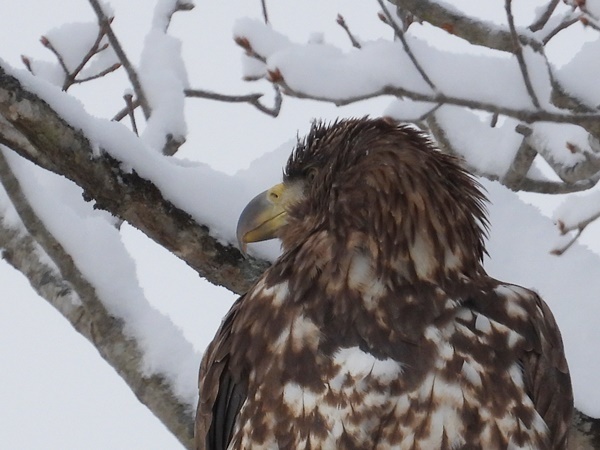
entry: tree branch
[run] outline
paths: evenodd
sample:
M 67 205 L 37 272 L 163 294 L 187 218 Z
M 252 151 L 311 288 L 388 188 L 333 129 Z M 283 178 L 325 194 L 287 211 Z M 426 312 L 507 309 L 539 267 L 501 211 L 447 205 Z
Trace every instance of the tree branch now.
M 521 185 L 525 178 L 537 154 L 536 150 L 530 145 L 528 137 L 531 135 L 532 131 L 528 127 L 522 126 L 517 126 L 517 132 L 521 133 L 523 137 L 521 144 L 509 169 L 502 179 L 501 182 L 506 186 L 513 190 L 517 191 L 521 189 Z
M 552 15 L 560 0 L 551 0 L 543 11 L 532 24 L 528 27 L 531 31 L 535 32 L 541 30 L 546 24 Z
M 115 52 L 127 74 L 146 119 L 150 117 L 151 113 L 151 109 L 140 82 L 137 73 L 133 67 L 112 29 L 109 18 L 104 13 L 98 0 L 89 0 L 90 4 L 94 10 L 98 19 L 99 27 L 105 31 L 110 44 Z
M 387 8 L 386 7 L 383 2 L 385 0 L 377 0 L 389 24 L 393 29 L 396 35 L 401 42 L 403 46 L 404 50 L 415 67 L 423 79 L 429 86 L 434 92 L 438 90 L 418 61 L 412 50 L 409 45 L 404 35 L 404 31 L 399 27 Z
M 280 90 L 276 85 L 274 85 L 275 93 L 275 101 L 273 107 L 268 107 L 262 104 L 260 101 L 264 94 L 256 93 L 241 95 L 234 95 L 222 94 L 200 89 L 186 89 L 184 92 L 186 97 L 201 98 L 224 102 L 235 103 L 247 103 L 253 106 L 262 112 L 273 117 L 278 117 L 282 103 L 282 98 Z
M 246 260 L 236 247 L 223 245 L 211 236 L 208 227 L 195 222 L 188 213 L 178 208 L 164 198 L 159 189 L 136 173 L 122 170 L 118 161 L 106 154 L 95 156 L 88 140 L 81 131 L 74 129 L 41 99 L 21 86 L 18 80 L 7 74 L 0 66 L 0 115 L 5 117 L 4 125 L 10 124 L 16 130 L 10 139 L 2 138 L 20 155 L 49 170 L 67 177 L 83 188 L 88 199 L 94 199 L 97 206 L 128 222 L 186 262 L 201 275 L 214 284 L 223 286 L 235 292 L 244 293 L 254 280 L 268 267 L 268 263 L 250 258 Z
M 119 374 L 129 386 L 141 402 L 149 408 L 188 450 L 192 448 L 192 437 L 193 415 L 189 406 L 177 400 L 167 381 L 160 375 L 144 376 L 143 355 L 137 342 L 125 333 L 123 322 L 110 315 L 96 294 L 94 287 L 83 277 L 70 256 L 39 219 L 27 201 L 0 148 L 0 181 L 23 223 L 26 230 L 9 229 L 0 220 L 0 246 L 3 250 L 2 257 L 28 278 L 35 291 L 59 311 L 71 324 L 74 328 L 94 345 L 102 356 Z M 42 253 L 47 254 L 59 270 L 45 262 Z
M 467 16 L 455 9 L 433 0 L 389 0 L 394 4 L 409 11 L 415 16 L 433 25 L 459 37 L 473 44 L 511 53 L 515 50 L 513 42 L 513 37 L 509 31 L 487 22 Z M 540 42 L 528 36 L 518 35 L 519 43 L 530 46 L 536 51 L 540 51 L 543 47 Z
M 529 74 L 527 65 L 524 57 L 523 52 L 515 26 L 512 11 L 512 0 L 505 0 L 505 8 L 511 36 L 512 38 L 514 47 L 513 52 L 517 58 L 520 70 L 522 74 L 525 86 L 534 106 L 539 109 L 540 105 L 539 101 L 533 87 Z
M 336 23 L 345 31 L 353 47 L 359 49 L 361 48 L 361 45 L 355 37 L 349 28 L 344 18 L 341 14 L 338 14 L 336 19 Z
M 401 98 L 408 98 L 415 101 L 458 106 L 504 115 L 526 123 L 541 121 L 560 123 L 569 123 L 579 125 L 587 129 L 591 124 L 600 122 L 600 113 L 571 113 L 555 112 L 544 110 L 529 110 L 507 107 L 487 102 L 447 95 L 443 93 L 425 94 L 396 86 L 385 86 L 375 91 L 360 95 L 344 97 L 328 97 L 307 93 L 289 86 L 280 74 L 276 82 L 282 86 L 284 94 L 294 97 L 332 103 L 338 106 L 342 106 L 365 100 L 382 96 L 393 96 Z

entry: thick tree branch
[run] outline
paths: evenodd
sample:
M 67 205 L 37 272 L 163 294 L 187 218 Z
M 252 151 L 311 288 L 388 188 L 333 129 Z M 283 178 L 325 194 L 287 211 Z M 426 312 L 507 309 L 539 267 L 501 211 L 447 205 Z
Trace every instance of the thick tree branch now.
M 176 207 L 165 199 L 157 187 L 134 172 L 123 171 L 118 161 L 106 154 L 95 156 L 88 140 L 81 131 L 74 129 L 40 98 L 23 88 L 17 79 L 7 74 L 0 66 L 0 116 L 4 116 L 5 121 L 0 123 L 9 124 L 16 130 L 11 138 L 2 140 L 22 156 L 47 169 L 67 177 L 83 188 L 86 196 L 95 200 L 97 206 L 130 223 L 186 262 L 202 276 L 214 284 L 223 286 L 235 292 L 241 293 L 246 291 L 250 285 L 268 265 L 263 261 L 244 258 L 237 248 L 223 245 L 211 236 L 208 227 L 195 222 L 188 213 Z
M 515 51 L 513 40 L 510 30 L 504 29 L 476 18 L 470 17 L 451 7 L 446 6 L 434 0 L 389 0 L 394 4 L 409 11 L 416 17 L 459 37 L 464 39 L 472 44 L 512 53 Z M 538 41 L 527 36 L 519 35 L 518 38 L 521 45 L 527 45 L 539 52 L 542 48 L 542 44 Z
M 94 345 L 104 359 L 119 373 L 141 402 L 149 408 L 186 448 L 192 449 L 192 438 L 193 414 L 189 406 L 180 402 L 173 393 L 168 382 L 161 376 L 155 375 L 148 377 L 144 375 L 142 352 L 137 342 L 124 332 L 124 323 L 109 314 L 97 296 L 94 287 L 83 277 L 70 256 L 39 219 L 27 201 L 0 148 L 0 181 L 23 223 L 26 230 L 17 230 L 6 227 L 0 220 L 0 246 L 3 250 L 2 257 L 14 267 L 25 275 L 36 292 L 58 310 L 71 324 L 74 328 Z M 59 270 L 44 262 L 43 254 L 47 254 Z
M 521 189 L 521 185 L 525 178 L 537 154 L 536 150 L 530 145 L 528 137 L 531 135 L 531 129 L 521 126 L 517 128 L 517 132 L 523 133 L 523 139 L 519 148 L 508 171 L 501 180 L 504 185 L 512 189 L 517 191 Z

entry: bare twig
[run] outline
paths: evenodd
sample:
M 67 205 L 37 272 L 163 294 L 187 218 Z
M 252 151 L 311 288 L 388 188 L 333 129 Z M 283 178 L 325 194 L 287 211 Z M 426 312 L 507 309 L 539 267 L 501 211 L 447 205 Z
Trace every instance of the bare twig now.
M 439 103 L 424 113 L 415 120 L 416 122 L 420 122 L 425 120 L 435 113 L 439 108 L 443 106 L 443 104 Z
M 134 112 L 135 108 L 132 94 L 128 93 L 123 96 L 124 99 L 126 103 L 127 114 L 130 118 L 132 129 L 135 134 L 139 136 L 139 134 L 135 118 L 135 116 Z
M 499 116 L 499 114 L 497 113 L 493 113 L 492 116 L 490 123 L 490 127 L 493 128 L 495 128 L 498 122 Z
M 578 22 L 582 19 L 578 17 L 573 17 L 563 21 L 544 37 L 542 41 L 545 46 L 553 37 L 554 37 L 561 31 Z
M 352 46 L 358 49 L 362 48 L 361 47 L 360 43 L 358 41 L 350 30 L 344 18 L 341 14 L 338 14 L 336 19 L 336 23 L 342 27 L 346 33 L 351 42 Z
M 260 100 L 263 96 L 263 94 L 258 93 L 242 95 L 227 95 L 199 89 L 186 89 L 184 92 L 187 97 L 203 98 L 218 101 L 234 103 L 248 103 L 255 107 L 262 112 L 276 118 L 281 110 L 282 98 L 280 90 L 278 86 L 274 84 L 275 94 L 275 102 L 273 107 L 268 107 L 262 104 Z
M 527 66 L 517 32 L 515 27 L 513 14 L 512 13 L 512 0 L 505 0 L 505 7 L 510 31 L 513 41 L 514 49 L 514 53 L 517 59 L 527 91 L 531 99 L 533 104 L 536 108 L 540 108 L 540 104 L 531 82 Z
M 552 254 L 559 256 L 565 253 L 578 239 L 587 226 L 591 223 L 600 218 L 600 211 L 586 219 L 570 226 L 566 226 L 563 221 L 558 221 L 557 225 L 562 236 L 572 231 L 576 231 L 576 233 L 570 241 L 562 247 L 552 250 L 551 253 Z
M 269 23 L 268 12 L 266 2 L 266 0 L 261 0 L 261 5 L 264 23 L 267 24 Z
M 150 106 L 140 82 L 137 73 L 133 67 L 112 29 L 109 18 L 104 13 L 98 0 L 88 0 L 97 15 L 99 26 L 105 30 L 108 39 L 111 45 L 128 76 L 146 119 L 150 118 L 151 112 Z
M 423 79 L 429 86 L 433 91 L 438 91 L 434 83 L 433 83 L 420 64 L 409 46 L 404 34 L 404 31 L 400 29 L 393 17 L 391 15 L 383 0 L 376 0 L 382 9 L 382 11 L 396 35 L 401 42 L 406 53 L 409 57 L 414 66 L 417 70 Z
M 551 0 L 546 7 L 542 14 L 540 14 L 536 20 L 528 27 L 533 32 L 541 30 L 546 24 L 552 15 L 554 11 L 560 0 Z
M 579 228 L 576 233 L 564 246 L 551 250 L 550 253 L 557 256 L 560 256 L 566 252 L 578 239 L 581 235 L 583 231 L 583 228 Z
M 97 37 L 95 41 L 90 48 L 86 54 L 82 59 L 79 65 L 74 69 L 72 73 L 66 72 L 67 78 L 62 89 L 66 91 L 68 87 L 74 83 L 77 76 L 93 56 L 104 50 L 108 47 L 108 44 L 103 45 L 105 46 L 100 47 L 101 42 L 106 33 L 105 27 L 99 24 Z M 112 19 L 109 20 L 112 22 Z
M 72 70 L 67 66 L 63 56 L 53 45 L 51 41 L 46 37 L 42 35 L 41 43 L 54 54 L 65 75 L 62 90 L 67 91 L 72 85 L 84 83 L 96 79 L 100 78 L 118 69 L 122 64 L 116 63 L 93 75 L 82 78 L 77 78 L 85 66 L 90 60 L 94 56 L 108 48 L 108 44 L 100 45 L 102 40 L 106 33 L 103 27 L 99 25 L 97 36 L 94 42 L 76 67 Z M 22 59 L 31 73 L 32 69 L 28 59 L 23 57 Z
M 65 75 L 65 83 L 63 86 L 63 91 L 66 91 L 65 85 L 70 74 L 70 70 L 67 66 L 65 61 L 62 55 L 52 44 L 44 35 L 39 39 L 43 46 L 50 50 L 55 56 Z
M 259 54 L 253 49 L 251 43 L 246 37 L 242 36 L 234 36 L 234 42 L 245 50 L 246 55 L 259 61 L 266 64 L 266 57 Z
M 112 65 L 101 71 L 96 74 L 92 75 L 88 77 L 82 78 L 75 80 L 74 84 L 79 84 L 94 80 L 102 77 L 108 74 L 109 73 L 113 72 L 121 67 L 121 63 L 116 63 Z

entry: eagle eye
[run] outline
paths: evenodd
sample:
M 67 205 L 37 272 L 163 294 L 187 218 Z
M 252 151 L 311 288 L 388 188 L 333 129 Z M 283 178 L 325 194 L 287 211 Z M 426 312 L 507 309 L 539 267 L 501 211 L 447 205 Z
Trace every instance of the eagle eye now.
M 317 169 L 313 168 L 309 169 L 306 175 L 306 178 L 308 182 L 313 182 L 316 177 L 317 173 Z

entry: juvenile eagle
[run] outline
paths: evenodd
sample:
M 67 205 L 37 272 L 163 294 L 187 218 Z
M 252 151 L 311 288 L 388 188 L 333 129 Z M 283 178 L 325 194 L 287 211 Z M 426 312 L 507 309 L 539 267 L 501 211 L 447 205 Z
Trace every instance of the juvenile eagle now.
M 200 371 L 200 400 L 197 413 L 196 436 L 198 449 L 376 449 L 565 449 L 572 412 L 572 391 L 560 333 L 548 306 L 533 291 L 489 278 L 482 266 L 486 230 L 485 197 L 478 183 L 450 156 L 440 153 L 422 133 L 387 120 L 367 118 L 315 124 L 306 138 L 298 143 L 286 165 L 282 183 L 257 196 L 244 210 L 237 228 L 241 244 L 277 237 L 282 241 L 283 254 L 231 309 L 205 354 Z

